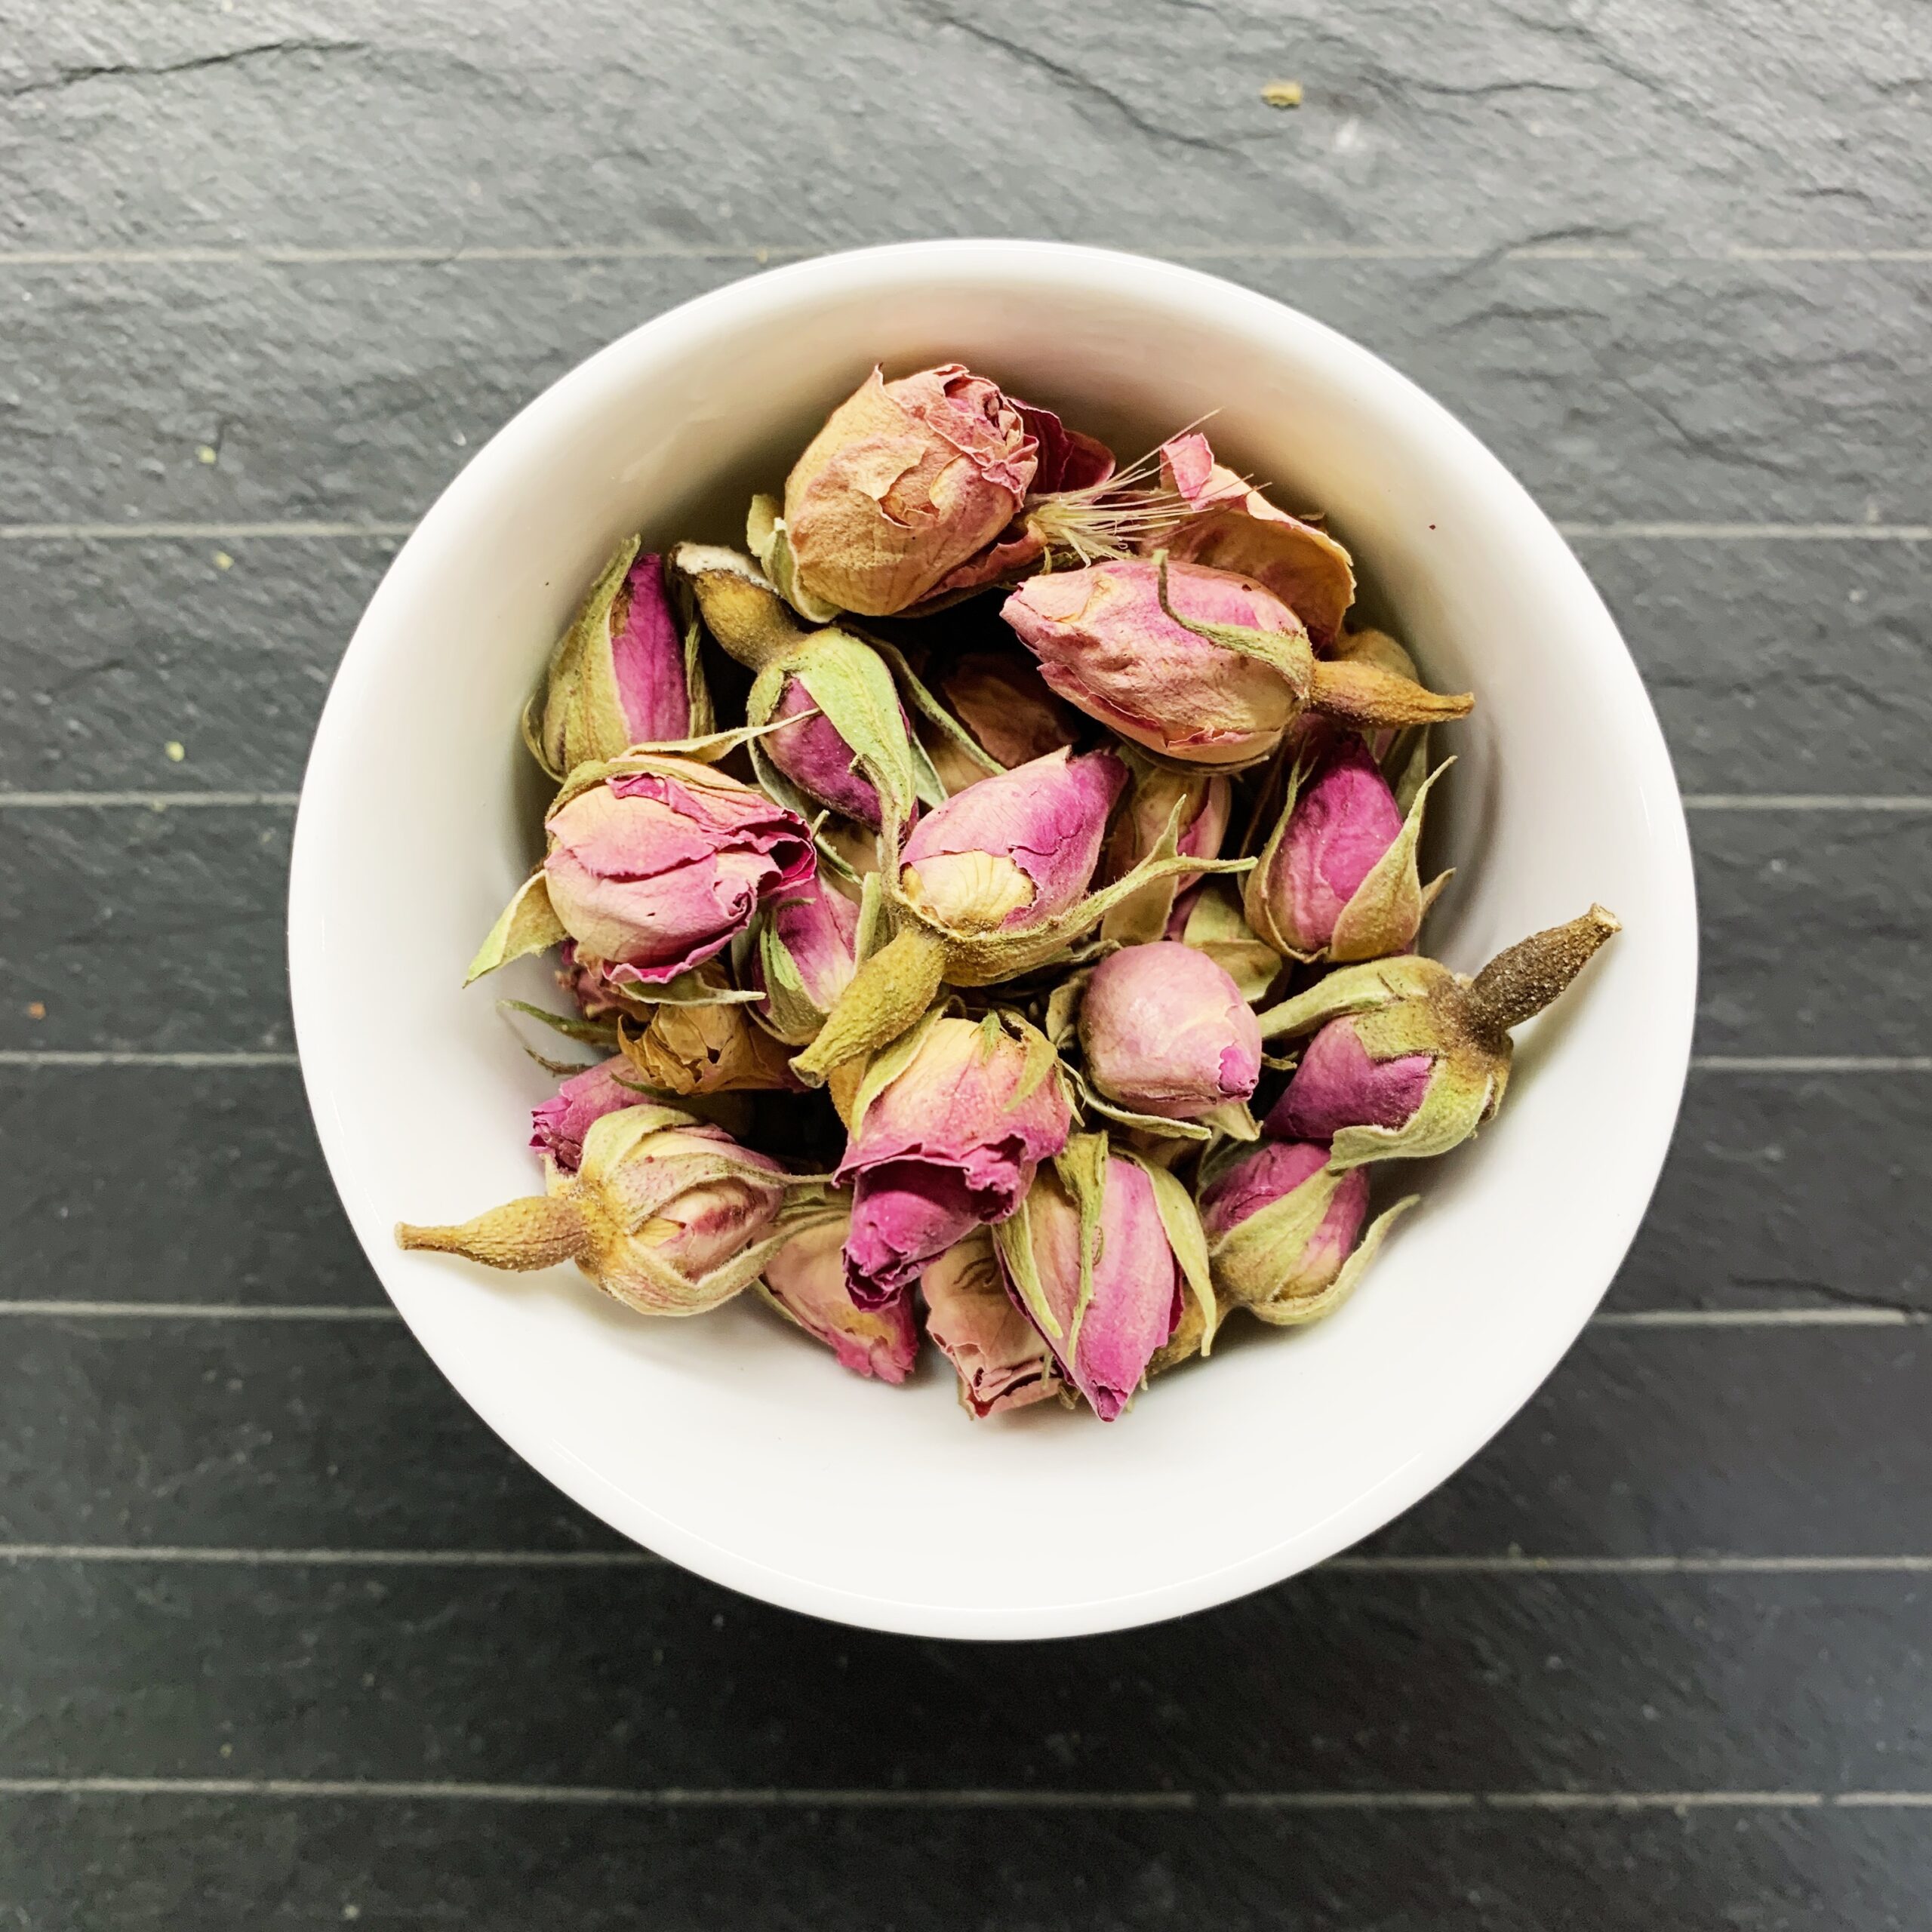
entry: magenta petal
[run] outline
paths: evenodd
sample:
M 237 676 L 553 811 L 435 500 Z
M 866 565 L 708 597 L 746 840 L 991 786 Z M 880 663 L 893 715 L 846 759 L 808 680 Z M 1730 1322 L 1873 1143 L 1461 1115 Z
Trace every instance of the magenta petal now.
M 799 723 L 770 734 L 762 741 L 764 751 L 779 771 L 811 797 L 875 832 L 881 825 L 881 808 L 875 787 L 854 768 L 854 753 L 825 713 L 816 711 L 806 677 L 792 676 L 787 680 L 774 715 L 779 719 L 812 712 Z
M 1340 742 L 1295 801 L 1287 830 L 1277 848 L 1265 888 L 1271 910 L 1285 939 L 1299 952 L 1314 952 L 1330 943 L 1338 918 L 1353 895 L 1401 831 L 1404 814 L 1361 739 L 1351 733 Z
M 671 609 L 659 555 L 645 554 L 636 558 L 626 580 L 626 605 L 622 623 L 611 635 L 611 659 L 626 724 L 632 744 L 666 742 L 687 737 L 690 730 L 690 707 L 682 638 Z
M 622 1081 L 635 1081 L 635 1073 L 621 1055 L 565 1079 L 555 1095 L 533 1109 L 531 1147 L 549 1153 L 566 1171 L 575 1171 L 581 1161 L 583 1137 L 595 1121 L 607 1114 L 635 1105 L 646 1097 Z
M 1328 1140 L 1345 1128 L 1373 1126 L 1394 1129 L 1405 1125 L 1422 1103 L 1435 1062 L 1429 1054 L 1404 1055 L 1383 1063 L 1372 1060 L 1361 1044 L 1349 1017 L 1330 1021 L 1311 1040 L 1284 1094 L 1263 1123 L 1266 1134 L 1284 1140 Z
M 852 1302 L 861 1309 L 879 1309 L 900 1297 L 928 1265 L 975 1228 L 983 1219 L 974 1190 L 961 1172 L 912 1159 L 884 1164 L 860 1174 L 854 1185 L 851 1226 L 845 1247 L 845 1280 Z

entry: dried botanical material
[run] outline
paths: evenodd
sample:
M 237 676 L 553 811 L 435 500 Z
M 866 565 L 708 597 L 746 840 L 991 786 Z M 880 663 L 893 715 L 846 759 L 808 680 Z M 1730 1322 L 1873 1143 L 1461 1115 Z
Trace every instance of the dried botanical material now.
M 1244 910 L 1250 926 L 1284 955 L 1304 961 L 1360 961 L 1405 951 L 1414 944 L 1425 913 L 1450 876 L 1445 872 L 1425 886 L 1419 876 L 1417 856 L 1427 794 L 1445 764 L 1422 783 L 1406 814 L 1359 736 L 1340 734 L 1310 770 L 1294 769 L 1277 826 L 1244 885 Z
M 1230 977 L 1205 953 L 1175 942 L 1158 941 L 1127 947 L 1103 959 L 1091 973 L 1081 1005 L 1078 1028 L 1089 1078 L 1105 1097 L 1137 1113 L 1177 1120 L 1197 1120 L 1231 1103 L 1244 1103 L 1255 1089 L 1261 1066 L 1260 1038 L 1256 1017 Z
M 715 546 L 682 544 L 671 552 L 672 573 L 690 588 L 708 627 L 721 648 L 756 674 L 746 703 L 753 761 L 771 795 L 803 813 L 829 808 L 875 833 L 889 823 L 896 835 L 903 833 L 920 801 L 938 804 L 945 789 L 909 728 L 892 667 L 875 645 L 833 626 L 803 631 L 749 556 Z
M 524 720 L 526 742 L 551 776 L 561 780 L 580 764 L 617 758 L 631 747 L 700 737 L 712 731 L 712 709 L 698 657 L 698 632 L 690 616 L 676 611 L 659 555 L 641 552 L 640 540 L 631 537 L 619 546 L 552 652 L 543 689 L 533 699 Z
M 774 899 L 762 915 L 746 968 L 748 983 L 765 995 L 758 1011 L 777 1039 L 798 1046 L 811 1041 L 854 977 L 860 909 L 853 900 L 826 884 L 822 874 Z
M 976 1420 L 1031 1404 L 1059 1392 L 1064 1385 L 1057 1361 L 1044 1338 L 1008 1294 L 988 1230 L 977 1229 L 929 1263 L 919 1278 L 927 1308 L 927 1331 L 958 1373 L 961 1404 Z
M 1214 1306 L 1203 1269 L 1199 1224 L 1180 1183 L 1159 1169 L 1110 1151 L 1103 1135 L 1076 1135 L 1052 1165 L 1041 1168 L 1019 1214 L 995 1229 L 995 1246 L 1011 1292 L 1049 1343 L 1064 1375 L 1103 1421 L 1115 1420 L 1142 1384 L 1154 1356 L 1175 1331 L 1192 1285 L 1207 1310 Z M 1191 1272 L 1175 1246 L 1176 1214 L 1186 1230 L 1180 1241 L 1195 1257 Z
M 1201 1191 L 1199 1204 L 1215 1284 L 1225 1309 L 1239 1306 L 1272 1325 L 1296 1325 L 1321 1318 L 1352 1294 L 1393 1224 L 1420 1197 L 1411 1195 L 1395 1204 L 1363 1230 L 1369 1202 L 1368 1177 L 1359 1168 L 1342 1171 L 1329 1167 L 1327 1148 L 1309 1143 L 1266 1140 L 1235 1156 Z
M 1252 1005 L 1264 998 L 1283 968 L 1280 955 L 1247 925 L 1232 881 L 1215 879 L 1195 888 L 1171 917 L 1166 935 L 1207 955 L 1229 976 L 1244 1000 Z
M 646 1097 L 637 1091 L 637 1076 L 629 1060 L 621 1054 L 565 1079 L 555 1095 L 532 1111 L 531 1146 L 548 1155 L 565 1173 L 574 1173 L 580 1164 L 583 1139 L 592 1125 L 605 1115 L 635 1105 Z
M 1261 583 L 1296 614 L 1318 652 L 1334 645 L 1355 593 L 1352 561 L 1346 549 L 1320 528 L 1282 512 L 1233 472 L 1217 463 L 1205 437 L 1192 432 L 1169 441 L 1161 451 L 1163 481 L 1188 504 L 1192 515 L 1146 543 L 1148 551 L 1164 547 L 1172 559 L 1238 573 Z
M 1019 653 L 982 651 L 963 654 L 945 668 L 937 678 L 937 694 L 978 743 L 1000 766 L 1010 770 L 1075 744 L 1081 733 L 1078 717 L 1055 697 L 1030 660 Z M 983 770 L 973 768 L 968 783 L 988 775 Z M 948 777 L 949 789 L 964 789 Z
M 691 1097 L 739 1091 L 798 1090 L 785 1045 L 750 1017 L 747 1005 L 734 1001 L 697 999 L 653 1005 L 645 1018 L 627 1015 L 619 1020 L 619 1044 L 635 1081 L 663 1094 Z M 722 993 L 721 977 L 712 967 L 699 984 Z
M 1037 475 L 1039 445 L 1018 408 L 991 382 L 954 363 L 888 381 L 878 368 L 831 416 L 798 459 L 786 481 L 782 522 L 796 585 L 816 602 L 872 617 L 897 614 L 927 597 L 952 573 L 992 544 L 1018 512 Z
M 398 1226 L 399 1246 L 456 1254 L 496 1269 L 528 1272 L 571 1260 L 608 1294 L 641 1312 L 682 1316 L 708 1311 L 748 1287 L 795 1229 L 778 1225 L 788 1197 L 801 1190 L 775 1161 L 675 1109 L 646 1103 L 604 1115 L 590 1126 L 582 1143 L 582 1162 L 574 1176 L 551 1164 L 548 1194 L 512 1202 L 455 1227 Z M 799 1223 L 823 1211 L 805 1194 L 795 1210 Z
M 1232 808 L 1232 787 L 1228 778 L 1211 771 L 1177 770 L 1130 752 L 1124 755 L 1133 778 L 1124 807 L 1113 822 L 1103 858 L 1101 875 L 1109 881 L 1119 879 L 1152 856 L 1171 826 L 1174 828 L 1177 853 L 1211 860 L 1220 856 Z M 1154 940 L 1164 935 L 1178 900 L 1199 881 L 1199 873 L 1178 872 L 1145 887 L 1108 912 L 1101 928 L 1103 938 L 1124 943 Z
M 549 848 L 543 866 L 510 903 L 471 964 L 471 980 L 518 955 L 572 940 L 577 962 L 599 961 L 606 979 L 618 985 L 660 986 L 721 952 L 768 898 L 812 876 L 815 863 L 808 829 L 798 817 L 723 773 L 681 758 L 640 755 L 579 768 L 564 787 L 546 821 Z
M 1510 1031 L 1555 1000 L 1620 925 L 1612 914 L 1596 906 L 1580 918 L 1537 934 L 1502 952 L 1472 980 L 1429 959 L 1407 955 L 1337 969 L 1303 993 L 1260 1017 L 1263 1038 L 1313 1035 L 1287 1089 L 1264 1122 L 1264 1131 L 1276 1138 L 1332 1141 L 1331 1163 L 1340 1170 L 1384 1157 L 1423 1158 L 1448 1152 L 1494 1115 L 1503 1099 L 1512 1060 Z
M 900 1296 L 931 1262 L 974 1229 L 1013 1214 L 1040 1162 L 1063 1146 L 1072 1118 L 1055 1054 L 1045 1038 L 1027 1026 L 990 1017 L 982 1022 L 933 1014 L 870 1066 L 856 1096 L 849 1143 L 835 1177 L 853 1186 L 853 1213 L 845 1249 L 846 1280 L 857 1305 L 875 1309 Z
M 918 1348 L 918 1332 L 909 1297 L 875 1310 L 860 1309 L 852 1302 L 845 1284 L 842 1252 L 849 1223 L 849 1209 L 808 1223 L 766 1262 L 761 1286 L 766 1299 L 798 1327 L 832 1349 L 841 1365 L 860 1376 L 897 1384 L 904 1382 L 914 1366 Z

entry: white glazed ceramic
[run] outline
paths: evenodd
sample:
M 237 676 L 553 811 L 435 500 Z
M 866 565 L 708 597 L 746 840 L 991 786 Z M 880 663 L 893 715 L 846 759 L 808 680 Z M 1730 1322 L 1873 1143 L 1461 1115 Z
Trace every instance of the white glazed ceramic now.
M 1451 1475 L 1526 1401 L 1590 1316 L 1632 1238 L 1665 1153 L 1686 1069 L 1695 989 L 1695 918 L 1686 828 L 1663 739 L 1629 656 L 1577 560 L 1524 491 L 1457 420 L 1374 356 L 1295 311 L 1201 273 L 1125 255 L 1044 243 L 909 245 L 817 260 L 733 285 L 649 322 L 560 380 L 481 450 L 421 521 L 377 592 L 341 665 L 312 749 L 295 835 L 290 920 L 294 1015 L 309 1096 L 333 1177 L 375 1269 L 423 1346 L 485 1420 L 549 1479 L 623 1534 L 706 1576 L 778 1604 L 864 1626 L 946 1636 L 1023 1638 L 1116 1629 L 1214 1604 L 1288 1576 L 1357 1541 Z M 1626 925 L 1560 1008 L 1522 1032 L 1507 1107 L 1477 1140 L 1424 1175 L 1426 1192 L 1347 1306 L 1306 1332 L 1238 1327 L 1214 1361 L 1168 1377 L 1113 1426 L 1050 1407 L 975 1426 L 957 1408 L 943 1363 L 898 1389 L 857 1380 L 749 1298 L 701 1320 L 651 1321 L 604 1300 L 572 1271 L 510 1278 L 392 1247 L 394 1223 L 452 1221 L 537 1187 L 525 1112 L 549 1088 L 494 1008 L 498 995 L 549 991 L 535 962 L 462 992 L 464 964 L 531 859 L 541 797 L 515 720 L 574 602 L 620 535 L 734 537 L 750 491 L 780 485 L 792 452 L 877 359 L 894 371 L 960 359 L 1134 451 L 1211 411 L 1222 453 L 1293 507 L 1323 506 L 1435 685 L 1479 694 L 1474 719 L 1459 728 L 1443 856 L 1463 868 L 1431 920 L 1430 950 L 1470 971 L 1501 946 L 1602 900 Z

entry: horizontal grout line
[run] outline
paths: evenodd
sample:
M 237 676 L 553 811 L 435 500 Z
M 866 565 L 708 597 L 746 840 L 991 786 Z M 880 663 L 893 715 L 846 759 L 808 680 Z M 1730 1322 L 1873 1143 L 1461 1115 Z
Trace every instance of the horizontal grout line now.
M 1687 810 L 1712 811 L 1818 812 L 1854 811 L 1917 813 L 1932 811 L 1932 795 L 1921 795 L 1712 793 L 1683 795 L 1682 801 Z
M 291 521 L 257 522 L 200 522 L 0 524 L 0 541 L 66 540 L 184 540 L 314 539 L 330 540 L 368 538 L 389 540 L 405 537 L 415 526 L 408 521 L 381 524 Z
M 56 266 L 242 265 L 304 266 L 361 264 L 429 265 L 673 261 L 768 262 L 806 259 L 837 251 L 843 245 L 647 243 L 500 245 L 286 247 L 234 245 L 25 250 L 0 252 L 0 269 Z M 1177 260 L 1418 263 L 1571 261 L 1670 264 L 1851 263 L 1909 263 L 1932 262 L 1932 248 L 1761 248 L 1740 245 L 1715 249 L 1651 249 L 1617 244 L 1540 244 L 1452 248 L 1385 245 L 1235 243 L 1140 244 L 1146 252 Z
M 616 1570 L 664 1567 L 666 1559 L 644 1548 L 586 1551 L 256 1548 L 226 1546 L 130 1546 L 0 1543 L 0 1562 L 45 1562 L 246 1567 L 402 1568 L 493 1570 Z M 1932 1574 L 1932 1555 L 1541 1556 L 1514 1552 L 1501 1555 L 1340 1555 L 1329 1559 L 1309 1574 L 1628 1577 Z
M 112 1066 L 201 1069 L 239 1069 L 297 1067 L 300 1060 L 294 1052 L 251 1052 L 244 1051 L 167 1052 L 46 1050 L 0 1050 L 0 1066 L 89 1068 Z
M 1690 1063 L 1693 1070 L 1709 1072 L 1751 1074 L 1918 1073 L 1932 1072 L 1932 1056 L 1750 1056 L 1693 1054 Z
M 1822 523 L 1721 523 L 1614 521 L 1559 523 L 1557 528 L 1566 538 L 1607 540 L 1746 541 L 1779 540 L 1838 541 L 1897 541 L 1918 543 L 1932 540 L 1932 524 Z
M 1614 1311 L 1595 1315 L 1589 1324 L 1594 1327 L 1666 1328 L 1894 1327 L 1919 1325 L 1932 1320 L 1932 1312 L 1890 1307 L 1838 1306 L 1817 1309 L 1792 1308 Z
M 50 541 L 314 540 L 401 540 L 414 528 L 414 522 L 366 523 L 288 521 L 253 522 L 93 522 L 0 524 L 0 541 Z M 1556 526 L 1566 537 L 1582 540 L 1752 541 L 1755 540 L 1932 542 L 1932 525 L 1850 523 L 1705 523 L 1671 521 L 1563 522 Z
M 287 808 L 297 804 L 299 795 L 294 792 L 0 792 L 0 809 L 46 809 L 143 808 L 161 811 L 176 808 Z
M 1639 1812 L 1699 1810 L 1853 1810 L 1932 1807 L 1932 1791 L 1429 1791 L 1315 1790 L 1199 1793 L 1191 1791 L 1082 1791 L 972 1789 L 925 1789 L 635 1788 L 457 1781 L 87 1777 L 0 1777 L 0 1796 L 155 1797 L 450 1802 L 642 1809 L 905 1810 L 916 1810 L 1192 1811 L 1206 1801 L 1234 1810 L 1468 1811 L 1471 1810 Z

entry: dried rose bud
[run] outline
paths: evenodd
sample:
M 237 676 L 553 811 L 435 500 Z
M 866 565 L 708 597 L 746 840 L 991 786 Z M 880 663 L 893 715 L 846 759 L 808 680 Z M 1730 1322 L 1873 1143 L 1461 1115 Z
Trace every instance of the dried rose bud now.
M 549 774 L 560 780 L 581 763 L 617 758 L 632 746 L 685 740 L 711 731 L 712 711 L 697 657 L 696 629 L 675 614 L 659 555 L 640 552 L 638 538 L 621 543 L 552 652 L 543 689 L 534 698 L 525 719 L 525 739 Z
M 913 1369 L 920 1339 L 909 1297 L 875 1310 L 861 1310 L 853 1303 L 845 1286 L 842 1253 L 850 1215 L 842 1212 L 807 1226 L 766 1263 L 761 1285 L 767 1299 L 801 1328 L 831 1348 L 841 1365 L 860 1376 L 895 1384 L 903 1383 Z
M 1367 1176 L 1360 1168 L 1344 1172 L 1330 1169 L 1327 1148 L 1306 1142 L 1267 1140 L 1238 1155 L 1203 1189 L 1198 1202 L 1216 1287 L 1227 1300 L 1278 1325 L 1311 1321 L 1327 1313 L 1352 1291 L 1395 1219 L 1415 1202 L 1412 1196 L 1390 1209 L 1362 1234 L 1370 1196 Z
M 888 616 L 921 601 L 950 572 L 994 542 L 1019 511 L 1037 474 L 1038 446 L 1020 413 L 994 383 L 958 365 L 946 365 L 888 382 L 876 368 L 857 392 L 835 410 L 798 459 L 786 483 L 783 519 L 796 583 L 811 599 L 862 614 Z
M 663 1094 L 683 1097 L 755 1091 L 798 1091 L 785 1046 L 749 1016 L 746 1005 L 731 1001 L 703 1000 L 701 996 L 690 1001 L 659 1003 L 639 1015 L 626 1014 L 619 1020 L 619 1044 L 637 1081 Z M 706 968 L 702 983 L 715 992 L 725 991 L 715 967 Z
M 1440 770 L 1420 787 L 1406 814 L 1361 738 L 1343 733 L 1306 778 L 1299 766 L 1292 776 L 1280 819 L 1245 887 L 1244 907 L 1250 925 L 1284 955 L 1304 961 L 1358 961 L 1406 951 L 1414 944 L 1424 914 L 1450 876 L 1443 873 L 1425 888 L 1417 871 L 1417 853 L 1427 792 Z
M 1116 817 L 1103 854 L 1102 877 L 1118 881 L 1152 855 L 1171 823 L 1177 829 L 1177 849 L 1183 855 L 1211 860 L 1220 856 L 1232 808 L 1232 786 L 1225 777 L 1205 771 L 1184 771 L 1155 764 L 1131 752 L 1126 758 L 1134 779 L 1125 808 Z M 1102 924 L 1102 937 L 1125 944 L 1162 937 L 1179 900 L 1200 881 L 1198 872 L 1182 872 L 1153 882 L 1112 909 Z
M 579 1171 L 573 1176 L 551 1164 L 549 1194 L 514 1201 L 456 1227 L 398 1226 L 399 1246 L 457 1254 L 494 1268 L 528 1272 L 570 1260 L 612 1297 L 643 1312 L 681 1316 L 708 1311 L 748 1287 L 794 1230 L 773 1231 L 795 1183 L 774 1161 L 677 1110 L 647 1103 L 603 1115 L 586 1133 Z
M 759 1011 L 778 1039 L 797 1046 L 810 1042 L 854 976 L 860 911 L 852 900 L 826 884 L 820 875 L 772 900 L 760 921 L 756 947 L 747 963 L 747 983 L 765 993 Z
M 565 1172 L 575 1172 L 580 1163 L 583 1140 L 589 1128 L 605 1115 L 638 1104 L 645 1097 L 636 1090 L 637 1075 L 622 1054 L 565 1078 L 555 1095 L 533 1110 L 531 1147 L 547 1153 Z
M 1090 1079 L 1104 1097 L 1135 1112 L 1177 1120 L 1195 1120 L 1230 1102 L 1243 1102 L 1254 1092 L 1261 1069 L 1260 1037 L 1255 1016 L 1229 976 L 1204 953 L 1172 941 L 1128 946 L 1102 960 L 1092 972 L 1081 1009 L 1078 1030 Z
M 571 939 L 578 961 L 598 961 L 613 984 L 660 985 L 721 952 L 766 900 L 813 875 L 816 862 L 808 826 L 756 790 L 712 768 L 683 758 L 640 755 L 578 768 L 546 820 L 549 848 L 542 868 L 513 899 L 470 966 L 470 980 L 520 955 Z
M 1125 768 L 1112 753 L 1100 751 L 1074 758 L 1063 749 L 974 786 L 922 818 L 903 850 L 900 883 L 906 899 L 936 922 L 962 933 L 1020 932 L 1043 924 L 1079 903 L 1093 878 L 1109 813 L 1126 780 Z
M 1303 993 L 1260 1017 L 1263 1038 L 1314 1034 L 1285 1091 L 1263 1124 L 1276 1138 L 1333 1141 L 1331 1163 L 1340 1170 L 1384 1157 L 1425 1158 L 1449 1151 L 1494 1115 L 1503 1097 L 1512 1055 L 1510 1031 L 1555 1000 L 1620 924 L 1603 907 L 1594 906 L 1582 918 L 1537 934 L 1497 956 L 1472 980 L 1429 959 L 1408 955 L 1337 969 Z
M 977 1227 L 999 1220 L 1016 1211 L 1038 1164 L 1064 1145 L 1072 1115 L 1051 1046 L 1029 1028 L 1009 1032 L 995 1017 L 978 1023 L 957 1017 L 933 1017 L 872 1064 L 857 1094 L 851 1139 L 835 1179 L 854 1185 L 853 1220 L 845 1249 L 846 1280 L 858 1306 L 877 1309 L 900 1294 L 929 1263 Z
M 1171 440 L 1161 451 L 1163 481 L 1187 503 L 1194 514 L 1147 543 L 1148 550 L 1165 547 L 1171 558 L 1240 574 L 1264 586 L 1297 614 L 1318 651 L 1328 651 L 1336 641 L 1355 588 L 1348 551 L 1321 528 L 1283 512 L 1235 473 L 1217 463 L 1205 438 L 1196 432 Z
M 1191 1281 L 1171 1239 L 1167 1195 L 1175 1192 L 1196 1237 L 1200 1231 L 1177 1181 L 1137 1160 L 1109 1153 L 1104 1135 L 1075 1136 L 1061 1159 L 1038 1171 L 1021 1213 L 996 1229 L 994 1242 L 1010 1291 L 1046 1338 L 1063 1373 L 1103 1421 L 1115 1420 L 1142 1384 L 1154 1355 L 1176 1331 Z
M 979 1229 L 928 1264 L 919 1278 L 927 1308 L 927 1331 L 958 1372 L 961 1404 L 976 1420 L 1030 1404 L 1057 1394 L 1063 1385 L 1057 1364 L 1044 1338 L 1007 1292 L 989 1232 Z
M 1193 888 L 1171 915 L 1164 936 L 1206 954 L 1226 972 L 1244 999 L 1252 1004 L 1264 998 L 1283 968 L 1281 956 L 1247 926 L 1232 881 L 1214 879 Z
M 1080 735 L 1079 718 L 1054 696 L 1031 660 L 1020 653 L 981 651 L 960 655 L 940 675 L 937 689 L 949 709 L 989 755 L 1008 771 L 1075 744 Z
M 624 1013 L 639 1014 L 645 1010 L 640 1001 L 648 996 L 645 989 L 635 984 L 621 986 L 608 980 L 601 963 L 589 957 L 580 958 L 574 941 L 565 940 L 560 947 L 555 979 L 558 986 L 575 1004 L 586 1020 L 609 1020 Z

